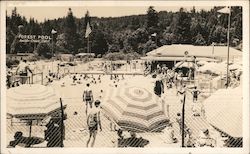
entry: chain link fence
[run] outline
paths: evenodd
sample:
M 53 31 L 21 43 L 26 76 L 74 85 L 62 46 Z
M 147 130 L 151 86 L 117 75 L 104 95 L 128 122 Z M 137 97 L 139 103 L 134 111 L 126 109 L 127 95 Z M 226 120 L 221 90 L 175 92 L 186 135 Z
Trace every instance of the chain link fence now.
M 70 98 L 62 98 L 62 103 L 67 106 L 64 112 L 66 117 L 63 123 L 63 133 L 61 132 L 62 128 L 62 123 L 60 123 L 60 118 L 63 117 L 59 114 L 58 119 L 54 119 L 53 126 L 48 126 L 52 119 L 44 119 L 32 120 L 32 124 L 27 120 L 22 120 L 14 118 L 8 115 L 7 118 L 7 144 L 11 147 L 16 144 L 15 139 L 20 137 L 20 132 L 22 132 L 21 136 L 23 141 L 17 141 L 20 142 L 24 142 L 22 146 L 31 147 L 62 147 L 86 147 L 89 136 L 89 131 L 87 123 L 86 106 L 81 97 L 74 97 Z M 198 99 L 198 103 L 193 103 L 193 99 L 191 94 L 187 91 L 185 106 L 184 147 L 242 147 L 242 137 L 234 137 L 209 123 L 207 119 L 207 114 L 203 102 L 207 98 L 201 95 Z M 177 93 L 175 87 L 165 90 L 164 99 L 165 103 L 159 103 L 158 105 L 162 106 L 165 114 L 169 121 L 168 125 L 162 132 L 154 133 L 136 133 L 136 137 L 142 139 L 139 141 L 133 141 L 133 144 L 139 147 L 180 147 L 182 142 L 182 109 L 183 105 L 180 100 L 181 98 L 175 94 Z M 112 119 L 112 117 L 108 117 L 106 113 L 102 110 L 101 118 L 102 132 L 99 127 L 98 129 L 93 147 L 125 147 L 132 143 L 121 142 L 119 134 L 119 127 Z M 129 139 L 132 137 L 131 132 L 123 131 L 124 138 Z

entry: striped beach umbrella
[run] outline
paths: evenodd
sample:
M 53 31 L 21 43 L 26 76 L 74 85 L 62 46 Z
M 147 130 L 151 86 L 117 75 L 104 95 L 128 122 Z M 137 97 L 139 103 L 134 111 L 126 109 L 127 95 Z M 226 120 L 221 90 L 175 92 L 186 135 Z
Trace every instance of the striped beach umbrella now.
M 168 120 L 163 111 L 161 107 L 161 104 L 156 102 L 155 95 L 151 93 L 145 88 L 133 86 L 119 86 L 121 87 L 111 89 L 105 96 L 105 100 L 102 107 L 107 115 L 110 116 L 122 129 L 138 132 L 155 132 L 160 131 L 165 128 Z
M 11 88 L 7 90 L 7 113 L 12 116 L 16 118 L 29 120 L 36 119 L 42 119 L 48 115 L 53 114 L 59 110 L 60 110 L 60 101 L 59 96 L 52 87 L 45 86 L 37 84 L 30 85 L 26 84 L 17 87 Z

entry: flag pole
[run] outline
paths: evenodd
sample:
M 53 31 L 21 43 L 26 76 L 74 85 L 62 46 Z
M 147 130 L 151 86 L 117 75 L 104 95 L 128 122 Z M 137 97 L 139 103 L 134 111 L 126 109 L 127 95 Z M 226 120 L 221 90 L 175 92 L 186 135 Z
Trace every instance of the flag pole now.
M 88 59 L 88 63 L 89 61 L 89 35 L 87 38 L 87 47 Z
M 230 37 L 229 34 L 230 36 L 230 21 L 231 11 L 231 7 L 229 7 L 228 21 L 228 25 L 227 38 L 227 45 L 228 49 L 227 54 L 227 68 L 226 83 L 226 88 L 230 87 L 229 86 L 229 53 L 230 39 L 229 41 Z

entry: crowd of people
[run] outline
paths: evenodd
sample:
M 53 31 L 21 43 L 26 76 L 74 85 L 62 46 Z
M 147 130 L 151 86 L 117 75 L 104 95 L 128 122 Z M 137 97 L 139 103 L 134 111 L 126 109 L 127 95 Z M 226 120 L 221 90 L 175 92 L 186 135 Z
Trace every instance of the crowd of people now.
M 204 107 L 202 103 L 199 99 L 199 96 L 202 92 L 196 86 L 189 88 L 185 85 L 187 84 L 182 84 L 175 90 L 177 91 L 177 95 L 181 104 L 185 103 L 186 99 L 188 93 L 192 95 L 192 105 L 191 109 L 194 117 L 205 117 L 205 111 Z M 156 80 L 154 90 L 155 94 L 157 97 L 159 102 L 162 102 L 163 104 L 167 104 L 166 103 L 168 100 L 165 99 L 164 85 L 161 79 L 160 80 Z M 185 138 L 188 138 L 185 140 L 188 140 L 188 144 L 191 144 L 191 140 L 192 141 L 192 146 L 197 145 L 198 144 L 194 144 L 194 141 L 191 135 L 192 130 L 185 125 L 184 126 Z M 180 134 L 178 135 L 182 135 L 182 131 L 183 129 L 182 124 L 182 120 L 181 113 L 177 113 L 176 120 L 179 126 Z M 176 135 L 172 135 L 172 141 L 173 143 L 176 142 Z M 165 105 L 163 105 L 162 106 L 164 113 L 165 111 Z M 168 127 L 172 127 L 170 124 Z M 171 123 L 174 121 L 170 122 Z M 187 145 L 190 146 L 191 146 L 191 145 Z
M 174 70 L 177 68 L 169 69 L 164 65 L 160 66 L 161 65 L 157 65 L 157 68 L 153 73 L 152 77 L 156 79 L 155 83 L 154 92 L 160 102 L 168 101 L 169 100 L 165 100 L 164 93 L 167 93 L 164 91 L 173 88 L 175 88 L 177 92 L 177 94 L 175 94 L 179 97 L 179 101 L 182 105 L 186 100 L 187 99 L 187 95 L 192 95 L 191 104 L 191 108 L 193 117 L 201 117 L 205 118 L 205 111 L 204 106 L 200 98 L 199 99 L 199 95 L 203 93 L 196 85 L 192 84 L 192 83 L 187 86 L 188 82 L 184 82 L 183 79 L 183 73 L 180 68 L 178 72 Z M 178 123 L 180 132 L 179 131 L 179 135 L 182 135 L 182 131 L 184 131 L 186 144 L 184 144 L 188 147 L 207 146 L 211 146 L 211 147 L 215 146 L 215 140 L 211 137 L 210 136 L 209 131 L 207 128 L 206 131 L 201 130 L 201 133 L 200 133 L 198 138 L 194 138 L 192 134 L 192 129 L 190 129 L 185 123 L 183 128 L 183 126 L 181 113 L 177 113 L 176 120 L 175 122 Z M 177 141 L 175 133 L 172 128 L 172 133 L 171 137 L 173 143 Z M 173 127 L 172 126 L 173 121 L 171 122 L 170 120 L 170 124 L 168 129 Z M 151 64 L 146 64 L 149 66 L 145 68 L 150 68 L 149 65 Z

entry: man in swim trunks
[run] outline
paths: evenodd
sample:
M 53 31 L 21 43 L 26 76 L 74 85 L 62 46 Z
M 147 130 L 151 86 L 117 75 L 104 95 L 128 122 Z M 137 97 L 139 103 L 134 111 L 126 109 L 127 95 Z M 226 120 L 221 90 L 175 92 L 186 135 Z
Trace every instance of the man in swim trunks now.
M 89 105 L 91 109 L 92 106 L 93 100 L 93 95 L 92 91 L 90 87 L 90 84 L 88 83 L 85 85 L 87 86 L 83 93 L 83 100 L 86 104 L 86 116 L 88 111 L 88 107 Z

